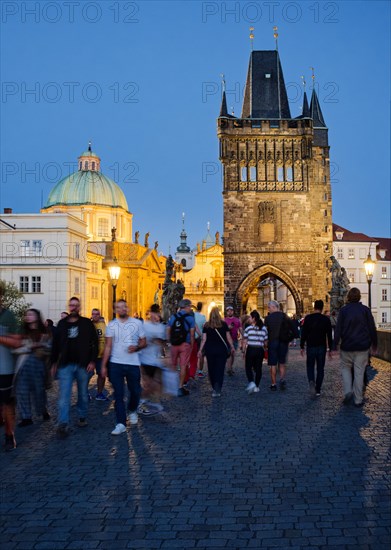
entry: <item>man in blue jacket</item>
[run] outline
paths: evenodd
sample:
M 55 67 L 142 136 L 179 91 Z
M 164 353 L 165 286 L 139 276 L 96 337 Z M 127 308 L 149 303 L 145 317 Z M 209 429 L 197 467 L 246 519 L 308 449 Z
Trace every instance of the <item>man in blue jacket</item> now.
M 349 404 L 353 396 L 355 406 L 360 408 L 363 404 L 363 382 L 366 365 L 368 364 L 370 348 L 375 352 L 377 345 L 377 334 L 374 319 L 369 308 L 360 303 L 361 295 L 359 288 L 353 288 L 348 292 L 347 299 L 347 303 L 339 312 L 334 338 L 334 346 L 336 347 L 340 342 L 340 352 L 343 386 L 345 396 L 344 400 L 344 404 Z M 354 370 L 354 381 L 352 374 L 352 367 Z

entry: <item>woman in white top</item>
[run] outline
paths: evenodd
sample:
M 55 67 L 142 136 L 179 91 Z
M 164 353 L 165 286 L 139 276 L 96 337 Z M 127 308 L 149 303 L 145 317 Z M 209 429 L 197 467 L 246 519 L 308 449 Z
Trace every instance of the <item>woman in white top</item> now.
M 268 337 L 267 330 L 262 321 L 258 312 L 255 310 L 250 313 L 250 325 L 245 329 L 243 334 L 244 344 L 245 364 L 246 374 L 249 383 L 246 389 L 247 393 L 259 392 L 259 386 L 262 376 L 262 364 L 264 356 L 264 347 Z M 255 383 L 254 380 L 254 371 L 255 373 Z

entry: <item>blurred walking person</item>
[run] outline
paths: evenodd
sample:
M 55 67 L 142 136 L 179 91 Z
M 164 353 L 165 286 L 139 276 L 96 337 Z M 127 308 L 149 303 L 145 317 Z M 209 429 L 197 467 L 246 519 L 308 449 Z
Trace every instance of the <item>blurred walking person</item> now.
M 222 320 L 218 307 L 212 307 L 208 322 L 204 324 L 202 339 L 199 353 L 199 357 L 204 352 L 207 360 L 209 377 L 212 388 L 212 397 L 220 397 L 222 389 L 224 378 L 225 365 L 227 361 L 227 357 L 234 354 L 235 350 L 229 328 L 226 322 Z
M 46 381 L 47 381 L 47 368 L 51 346 L 50 336 L 44 324 L 39 310 L 32 308 L 26 311 L 22 328 L 23 345 L 20 349 L 20 354 L 18 358 L 19 366 L 17 370 L 15 383 L 16 389 L 17 409 L 21 419 L 17 426 L 21 427 L 25 427 L 33 424 L 32 415 L 32 401 L 34 402 L 35 412 L 39 416 L 44 420 L 49 420 L 50 416 L 47 410 Z
M 21 338 L 17 321 L 15 315 L 8 309 L 4 307 L 6 287 L 4 282 L 0 280 L 0 415 L 3 421 L 5 429 L 5 451 L 11 451 L 16 448 L 16 443 L 14 435 L 15 421 L 15 398 L 13 392 L 13 384 L 15 364 L 15 359 L 11 352 L 20 346 L 21 342 Z

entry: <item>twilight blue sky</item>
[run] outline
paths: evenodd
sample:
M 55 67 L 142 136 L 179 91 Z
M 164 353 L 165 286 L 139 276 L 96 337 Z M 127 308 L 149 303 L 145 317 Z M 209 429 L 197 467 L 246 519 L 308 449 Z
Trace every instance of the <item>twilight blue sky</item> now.
M 37 212 L 56 182 L 75 169 L 72 165 L 91 139 L 95 150 L 102 158 L 102 171 L 122 186 L 134 219 L 133 229 L 151 233 L 150 242 L 159 241 L 159 249 L 165 253 L 179 245 L 181 213 L 185 211 L 188 242 L 192 247 L 205 236 L 207 222 L 211 221 L 211 232 L 222 231 L 222 189 L 216 130 L 221 94 L 221 73 L 226 74 L 228 107 L 239 115 L 250 50 L 248 26 L 255 26 L 254 49 L 274 49 L 273 24 L 279 27 L 279 50 L 293 118 L 300 114 L 302 96 L 301 75 L 305 75 L 309 93 L 311 84 L 311 66 L 315 67 L 317 90 L 329 134 L 333 198 L 333 221 L 351 230 L 374 236 L 390 236 L 390 133 L 389 129 L 390 65 L 390 5 L 388 1 L 211 2 L 99 1 L 16 2 L 3 0 L 1 4 L 1 165 L 0 208 L 11 207 L 17 212 Z

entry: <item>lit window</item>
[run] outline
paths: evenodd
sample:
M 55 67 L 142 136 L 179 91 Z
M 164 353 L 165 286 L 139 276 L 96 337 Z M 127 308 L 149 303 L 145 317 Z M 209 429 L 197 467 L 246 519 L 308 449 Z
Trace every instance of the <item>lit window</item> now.
M 93 299 L 97 299 L 98 297 L 98 287 L 96 286 L 92 286 L 91 289 L 91 298 Z
M 108 236 L 109 232 L 109 223 L 107 219 L 105 218 L 99 218 L 98 221 L 98 236 L 104 237 Z
M 382 289 L 382 295 L 381 300 L 383 301 L 387 301 L 388 297 L 388 294 L 387 289 Z
M 27 276 L 20 276 L 19 279 L 19 289 L 21 293 L 28 293 L 29 291 L 29 277 Z
M 41 277 L 39 276 L 32 276 L 32 293 L 40 293 L 41 291 Z
M 355 281 L 355 277 L 353 272 L 350 272 L 349 275 L 349 281 L 350 283 L 354 283 Z
M 382 312 L 382 323 L 387 323 L 387 312 Z
M 74 282 L 74 290 L 75 294 L 79 294 L 80 292 L 80 279 L 79 277 L 75 277 Z
M 255 182 L 256 180 L 256 168 L 255 166 L 251 166 L 250 169 L 250 180 L 251 182 Z
M 95 274 L 99 273 L 98 272 L 98 267 L 97 262 L 92 262 L 91 267 L 91 272 Z
M 241 168 L 240 174 L 241 178 L 242 183 L 243 182 L 247 181 L 247 168 L 248 167 L 244 166 L 242 167 Z
M 278 167 L 277 170 L 277 181 L 281 182 L 284 181 L 284 174 L 283 167 Z
M 355 250 L 353 248 L 349 248 L 348 251 L 348 259 L 354 259 L 355 257 Z
M 343 259 L 344 257 L 343 250 L 342 248 L 338 248 L 337 251 L 337 259 Z
M 387 268 L 386 266 L 382 266 L 381 271 L 381 278 L 385 279 L 386 277 L 387 279 Z

